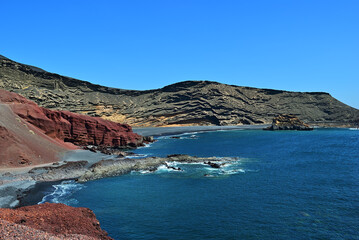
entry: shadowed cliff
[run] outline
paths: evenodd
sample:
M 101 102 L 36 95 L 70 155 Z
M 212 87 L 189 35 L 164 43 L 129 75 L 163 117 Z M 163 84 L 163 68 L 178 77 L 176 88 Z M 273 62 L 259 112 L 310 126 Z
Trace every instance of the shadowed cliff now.
M 262 89 L 229 85 L 208 81 L 188 81 L 176 83 L 160 89 L 140 91 L 110 88 L 47 72 L 39 68 L 15 62 L 0 55 L 0 88 L 16 92 L 36 102 L 41 106 L 52 109 L 67 110 L 92 116 L 97 116 L 114 121 L 126 123 L 135 126 L 216 125 L 256 124 L 271 123 L 273 117 L 279 114 L 293 114 L 299 117 L 303 121 L 320 125 L 352 126 L 355 120 L 359 118 L 359 111 L 343 103 L 323 92 L 295 92 L 267 89 Z

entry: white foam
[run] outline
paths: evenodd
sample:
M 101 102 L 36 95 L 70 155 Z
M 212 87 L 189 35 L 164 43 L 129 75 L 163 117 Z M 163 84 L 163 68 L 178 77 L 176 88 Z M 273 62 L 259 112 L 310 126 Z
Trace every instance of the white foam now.
M 199 137 L 196 134 L 200 133 L 198 132 L 185 132 L 187 133 L 178 134 L 163 136 L 158 137 L 157 139 L 196 139 Z
M 243 169 L 234 169 L 230 170 L 225 170 L 220 173 L 226 175 L 231 175 L 240 173 L 244 173 L 247 172 Z
M 204 169 L 207 171 L 211 171 L 211 172 L 215 171 L 219 171 L 221 169 L 219 168 L 205 167 Z
M 151 147 L 151 145 L 155 142 L 151 142 L 149 143 L 144 143 L 143 142 L 144 146 L 137 147 L 137 149 L 143 148 L 147 148 Z
M 149 170 L 145 170 L 137 171 L 133 170 L 132 172 L 131 170 L 131 174 L 146 174 L 153 173 L 153 172 Z
M 132 158 L 130 159 L 135 158 L 144 158 L 148 156 L 150 154 L 133 154 L 135 155 L 126 156 L 126 158 Z
M 359 130 L 359 128 L 349 128 L 349 130 Z
M 64 181 L 57 185 L 53 185 L 54 191 L 49 194 L 44 196 L 42 199 L 43 200 L 37 204 L 39 204 L 47 202 L 58 203 L 65 203 L 70 204 L 77 203 L 77 199 L 67 199 L 70 195 L 86 187 L 82 184 L 76 183 L 72 180 L 68 180 L 70 181 Z
M 176 170 L 169 168 L 168 168 L 164 165 L 160 165 L 162 166 L 159 166 L 155 172 L 157 173 L 170 172 L 176 171 Z

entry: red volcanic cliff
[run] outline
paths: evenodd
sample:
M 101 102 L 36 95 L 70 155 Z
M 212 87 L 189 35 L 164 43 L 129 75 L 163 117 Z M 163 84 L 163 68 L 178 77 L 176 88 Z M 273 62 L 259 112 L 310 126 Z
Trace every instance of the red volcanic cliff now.
M 75 145 L 81 146 L 92 145 L 110 147 L 134 147 L 142 145 L 143 139 L 140 135 L 133 133 L 130 125 L 115 123 L 104 119 L 77 114 L 65 111 L 54 111 L 43 108 L 31 101 L 15 93 L 10 92 L 0 89 L 0 167 L 15 167 L 47 163 L 58 161 L 58 153 L 77 148 Z
M 0 167 L 15 167 L 46 163 L 58 161 L 59 153 L 64 152 L 70 149 L 76 149 L 74 145 L 58 140 L 52 138 L 43 133 L 42 130 L 26 122 L 14 113 L 8 104 L 2 104 L 0 101 Z M 1 99 L 4 95 L 0 95 Z
M 84 115 L 72 113 L 67 111 L 56 111 L 50 110 L 40 107 L 33 102 L 15 93 L 0 90 L 0 102 L 8 104 L 14 112 L 16 114 L 29 123 L 39 128 L 47 135 L 54 138 L 73 143 L 80 146 L 89 145 L 116 147 L 134 147 L 142 145 L 143 140 L 141 136 L 132 132 L 132 129 L 129 125 L 112 122 L 98 117 L 92 117 Z
M 78 207 L 78 208 L 68 206 L 63 204 L 50 203 L 36 205 L 23 207 L 15 209 L 0 209 L 0 219 L 5 221 L 0 221 L 0 239 L 11 239 L 15 231 L 15 236 L 27 236 L 31 233 L 31 239 L 48 239 L 47 232 L 53 236 L 64 237 L 67 239 L 96 239 L 111 240 L 106 231 L 102 230 L 99 223 L 94 213 L 90 209 Z M 24 225 L 30 228 L 20 228 L 15 225 Z

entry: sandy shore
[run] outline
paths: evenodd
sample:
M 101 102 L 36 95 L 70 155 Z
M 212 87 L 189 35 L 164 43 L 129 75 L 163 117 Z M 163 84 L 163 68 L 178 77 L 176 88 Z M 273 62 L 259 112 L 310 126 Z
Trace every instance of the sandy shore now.
M 264 128 L 270 126 L 270 124 L 260 124 L 256 125 L 245 125 L 223 126 L 195 126 L 173 127 L 163 127 L 141 128 L 133 128 L 133 132 L 137 133 L 143 136 L 155 136 L 153 137 L 160 136 L 173 135 L 185 133 L 198 132 L 214 131 L 225 130 L 237 130 L 241 129 L 252 130 L 259 130 Z

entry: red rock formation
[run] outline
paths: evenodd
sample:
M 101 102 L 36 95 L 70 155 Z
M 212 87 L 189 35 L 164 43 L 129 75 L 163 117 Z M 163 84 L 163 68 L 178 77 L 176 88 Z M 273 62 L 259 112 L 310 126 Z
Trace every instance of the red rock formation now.
M 59 153 L 77 148 L 74 145 L 58 140 L 52 138 L 44 134 L 40 129 L 33 126 L 23 120 L 13 112 L 9 105 L 0 103 L 0 167 L 15 167 L 47 163 L 58 161 Z M 4 95 L 0 95 L 0 97 Z
M 96 218 L 95 214 L 88 208 L 77 208 L 68 206 L 63 204 L 51 203 L 45 203 L 37 205 L 23 207 L 15 209 L 0 209 L 0 219 L 17 224 L 24 225 L 34 229 L 53 234 L 57 236 L 61 236 L 65 234 L 76 234 L 88 236 L 97 239 L 101 239 L 108 240 L 113 239 L 108 236 L 107 232 L 101 229 L 99 222 Z M 6 232 L 0 231 L 0 239 L 2 234 L 6 236 Z
M 77 114 L 66 111 L 55 111 L 46 109 L 38 106 L 33 102 L 15 93 L 0 90 L 0 102 L 8 104 L 14 112 L 16 114 L 29 123 L 39 128 L 47 135 L 53 138 L 63 140 L 61 141 L 70 142 L 80 146 L 89 145 L 116 147 L 134 147 L 142 145 L 143 140 L 141 136 L 132 132 L 132 129 L 129 125 L 116 123 L 100 118 Z

